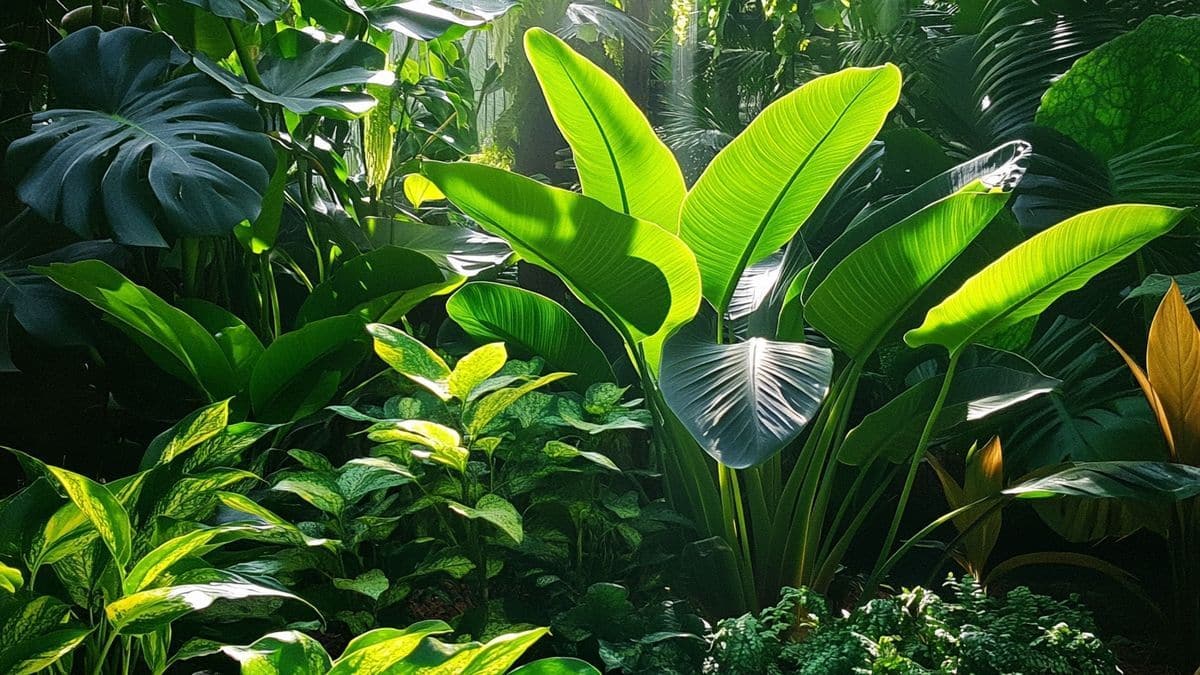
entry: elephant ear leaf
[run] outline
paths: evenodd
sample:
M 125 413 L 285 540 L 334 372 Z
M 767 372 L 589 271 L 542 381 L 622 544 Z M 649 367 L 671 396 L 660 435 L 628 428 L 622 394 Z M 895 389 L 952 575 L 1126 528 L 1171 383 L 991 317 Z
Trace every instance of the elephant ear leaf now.
M 667 341 L 664 349 L 660 383 L 664 400 L 705 451 L 722 464 L 734 468 L 746 468 L 763 462 L 796 438 L 816 412 L 828 391 L 833 367 L 832 351 L 804 343 L 778 342 L 756 337 L 736 344 L 716 344 L 706 339 L 705 321 L 699 318 Z
M 106 32 L 90 26 L 69 36 L 49 50 L 49 74 L 58 108 L 34 114 L 34 133 L 10 144 L 7 160 L 21 199 L 47 220 L 59 221 L 84 238 L 95 238 L 94 222 L 120 243 L 144 246 L 165 246 L 168 236 L 224 235 L 240 222 L 257 218 L 276 158 L 254 107 L 233 98 L 206 75 L 195 73 L 168 80 L 178 52 L 168 36 L 127 26 Z
M 872 68 L 851 68 L 812 81 L 771 104 L 736 138 L 715 157 L 688 194 L 682 210 L 680 235 L 695 254 L 703 277 L 703 295 L 723 315 L 744 268 L 766 258 L 791 239 L 843 173 L 874 139 L 899 96 L 901 76 L 894 64 Z
M 912 347 L 937 343 L 953 353 L 975 341 L 1038 315 L 1058 298 L 1085 285 L 1091 278 L 1119 262 L 1155 238 L 1171 230 L 1188 210 L 1149 205 L 1125 204 L 1105 207 L 1082 213 L 1044 231 L 1017 246 L 969 279 L 956 291 L 930 310 L 921 326 L 906 333 L 905 340 Z
M 561 39 L 540 28 L 532 28 L 525 34 L 525 50 L 542 89 L 551 112 L 572 150 L 583 193 L 600 201 L 610 208 L 657 224 L 673 232 L 678 230 L 679 213 L 686 191 L 683 175 L 671 151 L 655 134 L 649 122 L 616 80 L 601 68 L 573 50 Z
M 1102 159 L 1108 160 L 1170 137 L 1178 143 L 1200 144 L 1200 110 L 1194 105 L 1200 86 L 1200 17 L 1151 16 L 1136 29 L 1116 38 L 1080 58 L 1045 92 L 1036 116 L 1037 123 L 1063 132 Z

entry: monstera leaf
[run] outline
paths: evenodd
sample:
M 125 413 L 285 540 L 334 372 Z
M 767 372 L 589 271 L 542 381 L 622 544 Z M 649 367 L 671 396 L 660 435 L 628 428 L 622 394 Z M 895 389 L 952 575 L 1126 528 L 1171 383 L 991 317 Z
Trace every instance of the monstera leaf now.
M 166 246 L 166 235 L 217 235 L 229 233 L 237 223 L 257 217 L 275 158 L 267 137 L 260 133 L 262 122 L 255 109 L 231 97 L 202 73 L 168 79 L 177 51 L 167 36 L 125 26 L 106 33 L 91 27 L 72 34 L 49 50 L 49 72 L 58 108 L 34 114 L 35 132 L 14 142 L 8 150 L 8 166 L 17 182 L 18 196 L 46 219 L 59 221 L 84 238 L 92 238 L 94 223 L 120 243 L 147 246 Z
M 267 24 L 280 17 L 289 7 L 287 0 L 182 0 L 187 3 L 201 8 L 221 18 L 234 19 L 248 23 Z
M 386 57 L 382 51 L 372 45 L 355 40 L 324 42 L 306 33 L 289 29 L 278 33 L 258 65 L 262 86 L 248 84 L 201 55 L 194 59 L 197 67 L 215 78 L 235 93 L 248 95 L 266 103 L 278 104 L 297 114 L 318 113 L 329 118 L 351 119 L 365 113 L 376 104 L 375 97 L 360 91 L 348 91 L 344 88 L 369 84 L 390 85 L 395 76 L 384 68 Z
M 413 39 L 425 41 L 436 39 L 455 27 L 474 28 L 502 15 L 517 4 L 509 0 L 446 0 L 439 2 L 431 0 L 359 0 L 358 6 L 373 27 L 386 31 L 393 31 Z

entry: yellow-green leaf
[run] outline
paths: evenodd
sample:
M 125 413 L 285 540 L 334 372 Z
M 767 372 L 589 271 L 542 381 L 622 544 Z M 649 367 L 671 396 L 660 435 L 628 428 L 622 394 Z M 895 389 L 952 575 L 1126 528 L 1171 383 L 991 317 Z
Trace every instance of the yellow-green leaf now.
M 552 34 L 540 28 L 532 28 L 525 35 L 525 50 L 554 119 L 571 148 L 583 193 L 600 201 L 610 208 L 659 225 L 672 232 L 678 232 L 679 213 L 686 191 L 683 175 L 672 152 L 655 134 L 648 120 L 614 78 Z
M 922 326 L 907 332 L 904 339 L 912 348 L 932 343 L 941 345 L 953 353 L 979 339 L 1038 315 L 1058 298 L 1085 285 L 1090 279 L 1136 251 L 1151 240 L 1171 230 L 1188 211 L 1153 205 L 1124 204 L 1104 207 L 1076 215 L 1038 234 L 1017 246 L 966 281 L 960 288 L 929 311 Z

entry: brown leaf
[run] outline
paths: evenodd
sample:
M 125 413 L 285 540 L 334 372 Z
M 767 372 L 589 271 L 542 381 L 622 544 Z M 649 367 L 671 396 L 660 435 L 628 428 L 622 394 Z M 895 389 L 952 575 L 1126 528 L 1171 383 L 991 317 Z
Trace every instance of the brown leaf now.
M 1200 464 L 1200 331 L 1193 320 L 1177 284 L 1173 282 L 1158 308 L 1150 329 L 1147 350 L 1147 378 L 1158 397 L 1169 427 L 1175 460 L 1194 465 Z
M 1110 343 L 1123 359 L 1141 388 L 1160 427 L 1169 450 L 1172 461 L 1178 459 L 1169 423 L 1158 395 L 1143 370 L 1120 345 L 1106 335 L 1102 333 L 1100 334 Z

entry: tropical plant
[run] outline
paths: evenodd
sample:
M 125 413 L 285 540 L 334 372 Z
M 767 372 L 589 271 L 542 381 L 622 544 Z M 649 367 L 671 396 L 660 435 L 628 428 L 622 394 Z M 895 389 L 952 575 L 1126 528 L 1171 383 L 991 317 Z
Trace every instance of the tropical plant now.
M 949 367 L 933 400 L 919 414 L 925 427 L 900 454 L 909 466 L 892 524 L 879 556 L 878 573 L 893 550 L 915 475 L 945 404 L 956 366 L 968 347 L 1034 317 L 1061 296 L 1172 228 L 1185 212 L 1165 207 L 1130 205 L 1102 208 L 1069 219 L 998 257 L 970 247 L 1004 206 L 1026 150 L 1018 143 L 951 170 L 883 207 L 867 211 L 806 270 L 801 226 L 879 129 L 899 90 L 896 68 L 853 69 L 815 80 L 775 102 L 720 153 L 683 198 L 678 222 L 666 221 L 680 192 L 673 187 L 650 199 L 640 185 L 678 185 L 678 170 L 638 111 L 608 76 L 541 31 L 531 31 L 525 38 L 531 62 L 545 83 L 567 77 L 575 87 L 549 86 L 544 92 L 577 158 L 584 197 L 479 165 L 426 163 L 423 171 L 456 206 L 487 230 L 508 240 L 518 255 L 555 273 L 578 299 L 605 316 L 621 338 L 654 412 L 659 452 L 672 498 L 724 552 L 713 557 L 743 592 L 733 606 L 751 607 L 787 581 L 827 584 L 869 508 L 888 485 L 864 466 L 841 503 L 834 503 L 838 454 L 862 371 L 884 340 L 932 305 L 924 324 L 906 335 L 909 345 L 941 344 L 950 352 Z M 751 303 L 770 315 L 767 331 L 739 340 L 726 328 L 740 284 L 744 294 L 773 301 Z M 803 341 L 805 323 L 816 329 L 848 359 L 836 375 L 833 351 Z M 518 335 L 535 320 L 508 313 L 492 335 Z M 814 419 L 798 455 L 788 465 L 777 455 Z M 774 263 L 787 272 L 745 274 L 788 244 Z M 875 492 L 866 508 L 849 506 L 863 487 Z M 580 343 L 580 331 L 563 321 L 562 339 Z M 696 309 L 701 293 L 716 315 Z M 1018 387 L 1009 404 L 1033 395 Z M 604 120 L 621 120 L 619 136 Z M 714 468 L 697 449 L 718 461 Z
M 1200 331 L 1192 317 L 1177 283 L 1173 279 L 1161 300 L 1150 327 L 1144 369 L 1112 339 L 1105 337 L 1124 360 L 1146 398 L 1164 439 L 1168 452 L 1167 461 L 1193 467 L 1200 467 L 1200 439 L 1195 432 L 1200 421 L 1194 408 L 1200 386 L 1193 363 L 1200 357 Z M 1169 545 L 1173 586 L 1172 599 L 1179 644 L 1193 646 L 1185 650 L 1189 659 L 1199 655 L 1194 645 L 1200 634 L 1200 576 L 1195 548 L 1200 524 L 1200 503 L 1195 498 L 1171 505 L 1161 504 L 1149 509 L 1130 506 L 1120 509 L 1093 529 L 1093 537 L 1145 527 L 1165 534 Z M 1160 456 L 1146 455 L 1147 460 L 1162 460 Z
M 319 452 L 289 449 L 290 460 L 267 477 L 272 488 L 254 493 L 255 499 L 290 520 L 303 523 L 307 533 L 340 542 L 330 554 L 275 547 L 257 557 L 280 571 L 281 580 L 305 593 L 326 615 L 355 634 L 374 627 L 428 618 L 459 619 L 458 627 L 481 631 L 502 621 L 548 623 L 586 599 L 595 580 L 625 584 L 652 597 L 664 593 L 663 560 L 640 548 L 677 534 L 672 533 L 687 522 L 647 495 L 638 480 L 622 474 L 614 460 L 630 463 L 635 455 L 622 435 L 649 427 L 648 415 L 633 401 L 622 401 L 626 390 L 611 384 L 591 385 L 584 394 L 540 391 L 567 373 L 540 374 L 541 362 L 510 361 L 502 344 L 489 344 L 463 355 L 452 370 L 440 355 L 398 329 L 373 323 L 376 353 L 393 368 L 353 391 L 346 404 L 330 407 L 340 418 L 364 424 L 367 445 L 338 467 Z M 558 643 L 589 640 L 586 615 L 567 621 L 578 627 L 555 636 Z M 574 649 L 594 653 L 595 645 L 579 645 Z
M 29 486 L 4 500 L 0 514 L 8 533 L 3 550 L 6 583 L 2 607 L 7 637 L 2 658 L 5 672 L 32 673 L 48 668 L 95 673 L 128 670 L 141 661 L 151 673 L 166 670 L 176 624 L 195 611 L 216 611 L 221 603 L 256 600 L 305 602 L 265 576 L 241 574 L 230 567 L 210 565 L 204 558 L 227 545 L 246 540 L 277 541 L 321 548 L 326 542 L 306 537 L 295 527 L 280 520 L 207 524 L 222 494 L 259 479 L 252 471 L 230 468 L 250 446 L 274 428 L 268 425 L 245 423 L 228 425 L 228 400 L 200 409 L 154 440 L 145 452 L 144 470 L 105 485 L 12 449 L 31 480 Z M 43 583 L 50 572 L 58 583 Z M 225 621 L 238 619 L 236 612 L 225 615 Z
M 265 347 L 256 334 L 239 318 L 215 304 L 193 299 L 182 300 L 180 310 L 145 288 L 137 285 L 103 262 L 95 260 L 53 264 L 41 271 L 61 286 L 96 306 L 162 369 L 189 384 L 210 402 L 237 395 L 239 411 L 252 409 L 255 419 L 283 423 L 304 417 L 327 404 L 368 351 L 365 322 L 379 320 L 395 321 L 426 298 L 446 292 L 460 284 L 464 277 L 443 270 L 425 255 L 406 249 L 386 246 L 353 259 L 315 289 L 300 308 L 295 331 L 281 335 Z
M 1096 637 L 1094 619 L 1081 607 L 1077 596 L 1061 602 L 1017 587 L 1001 598 L 989 597 L 972 577 L 966 576 L 959 580 L 950 576 L 944 584 L 950 590 L 946 599 L 923 587 L 906 589 L 894 597 L 872 599 L 846 615 L 830 610 L 822 596 L 807 589 L 784 588 L 779 603 L 759 613 L 721 621 L 710 638 L 711 647 L 704 673 L 745 673 L 918 672 L 951 672 L 994 673 L 1025 672 L 1109 674 L 1119 672 L 1114 654 Z
M 192 644 L 187 658 L 221 652 L 239 662 L 243 674 L 345 675 L 350 673 L 372 675 L 406 670 L 413 672 L 453 672 L 465 675 L 477 675 L 509 673 L 515 675 L 599 675 L 599 671 L 582 660 L 560 657 L 540 659 L 509 670 L 525 651 L 548 632 L 545 628 L 502 634 L 485 643 L 473 642 L 445 643 L 432 636 L 450 633 L 454 630 L 442 621 L 423 621 L 402 629 L 382 628 L 363 633 L 350 642 L 337 659 L 331 659 L 323 646 L 310 636 L 295 630 L 268 634 L 245 646 L 223 645 L 208 642 Z

